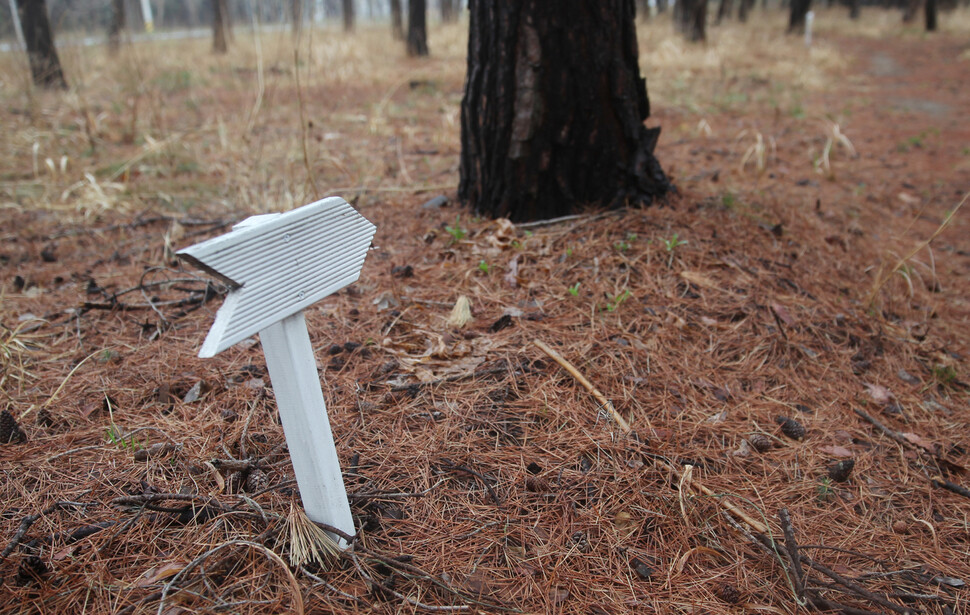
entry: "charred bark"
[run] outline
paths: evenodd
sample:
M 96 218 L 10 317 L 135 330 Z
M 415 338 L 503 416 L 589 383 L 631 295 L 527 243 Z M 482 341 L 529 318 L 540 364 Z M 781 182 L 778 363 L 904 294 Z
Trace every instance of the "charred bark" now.
M 791 0 L 790 14 L 789 23 L 787 31 L 789 33 L 804 34 L 806 26 L 806 17 L 811 5 L 811 0 Z
M 925 0 L 924 8 L 925 12 L 925 23 L 926 31 L 932 32 L 937 30 L 938 24 L 937 0 Z
M 213 31 L 213 52 L 219 54 L 227 53 L 228 49 L 228 31 L 229 14 L 226 0 L 212 0 L 213 19 L 212 23 Z
M 342 13 L 344 32 L 352 32 L 355 27 L 355 9 L 354 0 L 342 0 Z
M 125 4 L 124 0 L 112 0 L 112 12 L 111 19 L 108 30 L 108 42 L 109 52 L 113 55 L 117 54 L 120 49 L 121 41 L 121 34 L 125 27 L 126 21 L 126 17 Z
M 461 108 L 461 151 L 459 198 L 480 214 L 522 221 L 566 215 L 589 205 L 647 205 L 664 196 L 672 187 L 653 154 L 661 129 L 643 126 L 650 112 L 645 80 L 640 77 L 635 22 L 635 0 L 561 0 L 552 4 L 538 0 L 469 0 L 470 23 L 465 90 Z
M 67 84 L 55 45 L 45 0 L 16 0 L 17 7 L 26 45 L 30 69 L 33 83 L 38 86 L 55 89 L 67 89 Z
M 429 51 L 427 43 L 426 16 L 426 0 L 410 0 L 409 5 L 408 17 L 407 50 L 408 55 L 414 57 L 421 57 L 429 55 Z
M 392 32 L 393 37 L 398 40 L 405 40 L 403 25 L 401 0 L 390 0 Z

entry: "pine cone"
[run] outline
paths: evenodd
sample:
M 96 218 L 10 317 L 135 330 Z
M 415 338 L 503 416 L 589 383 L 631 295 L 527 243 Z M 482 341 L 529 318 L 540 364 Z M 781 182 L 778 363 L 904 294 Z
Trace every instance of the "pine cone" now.
M 0 444 L 13 443 L 21 443 L 26 441 L 26 434 L 20 427 L 16 420 L 10 412 L 5 409 L 0 414 Z
M 776 422 L 780 424 L 782 433 L 788 437 L 795 440 L 801 440 L 806 436 L 806 431 L 803 425 L 794 419 L 782 416 L 776 417 Z
M 752 448 L 761 453 L 768 451 L 774 446 L 770 438 L 762 434 L 753 434 L 747 438 L 747 439 Z
M 849 458 L 828 466 L 828 476 L 834 481 L 839 482 L 843 482 L 847 481 L 855 465 L 855 459 Z
M 741 599 L 741 595 L 738 589 L 732 585 L 726 583 L 722 583 L 715 588 L 715 595 L 721 600 L 729 604 L 737 604 Z
M 249 493 L 255 493 L 265 488 L 268 483 L 268 475 L 260 469 L 253 469 L 249 474 L 245 482 L 245 491 Z

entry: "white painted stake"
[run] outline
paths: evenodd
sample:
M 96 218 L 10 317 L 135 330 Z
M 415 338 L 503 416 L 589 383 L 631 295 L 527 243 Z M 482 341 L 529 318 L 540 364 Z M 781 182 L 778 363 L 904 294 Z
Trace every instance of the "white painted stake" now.
M 154 30 L 154 24 L 152 10 L 149 0 L 141 0 L 141 7 L 144 20 L 144 28 L 147 33 L 152 33 Z
M 814 12 L 809 10 L 806 14 L 805 33 L 805 43 L 807 47 L 811 47 L 812 43 L 812 31 L 814 19 Z
M 14 26 L 16 37 L 22 49 L 26 49 L 26 44 L 19 15 L 19 12 L 16 4 L 16 0 L 9 0 L 11 15 Z
M 259 333 L 299 488 L 308 517 L 354 535 L 353 522 L 304 316 L 301 310 L 357 280 L 376 228 L 342 199 L 333 197 L 285 213 L 254 216 L 235 226 L 232 232 L 179 251 L 179 256 L 232 286 L 200 351 L 199 357 L 210 357 L 257 332 Z M 347 546 L 344 540 L 334 537 L 341 547 Z

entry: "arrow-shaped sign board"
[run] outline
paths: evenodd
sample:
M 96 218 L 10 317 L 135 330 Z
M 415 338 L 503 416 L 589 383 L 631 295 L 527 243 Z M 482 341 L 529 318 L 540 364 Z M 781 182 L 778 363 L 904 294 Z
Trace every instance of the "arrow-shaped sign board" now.
M 303 309 L 357 280 L 376 228 L 341 198 L 331 197 L 282 214 L 256 215 L 235 226 L 231 232 L 179 251 L 177 255 L 228 284 L 231 288 L 198 355 L 207 358 L 258 332 L 260 337 L 304 507 L 310 519 L 331 525 L 353 536 L 353 523 L 316 367 L 316 363 L 302 311 Z

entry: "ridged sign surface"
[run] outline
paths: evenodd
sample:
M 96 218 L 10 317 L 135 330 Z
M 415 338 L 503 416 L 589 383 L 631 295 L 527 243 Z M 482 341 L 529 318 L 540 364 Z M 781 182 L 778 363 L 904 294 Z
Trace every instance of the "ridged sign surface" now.
M 340 197 L 331 197 L 282 214 L 255 216 L 236 226 L 232 232 L 179 251 L 178 255 L 203 270 L 225 281 L 231 288 L 199 353 L 199 357 L 210 357 L 269 326 L 301 310 L 357 280 L 376 228 Z

